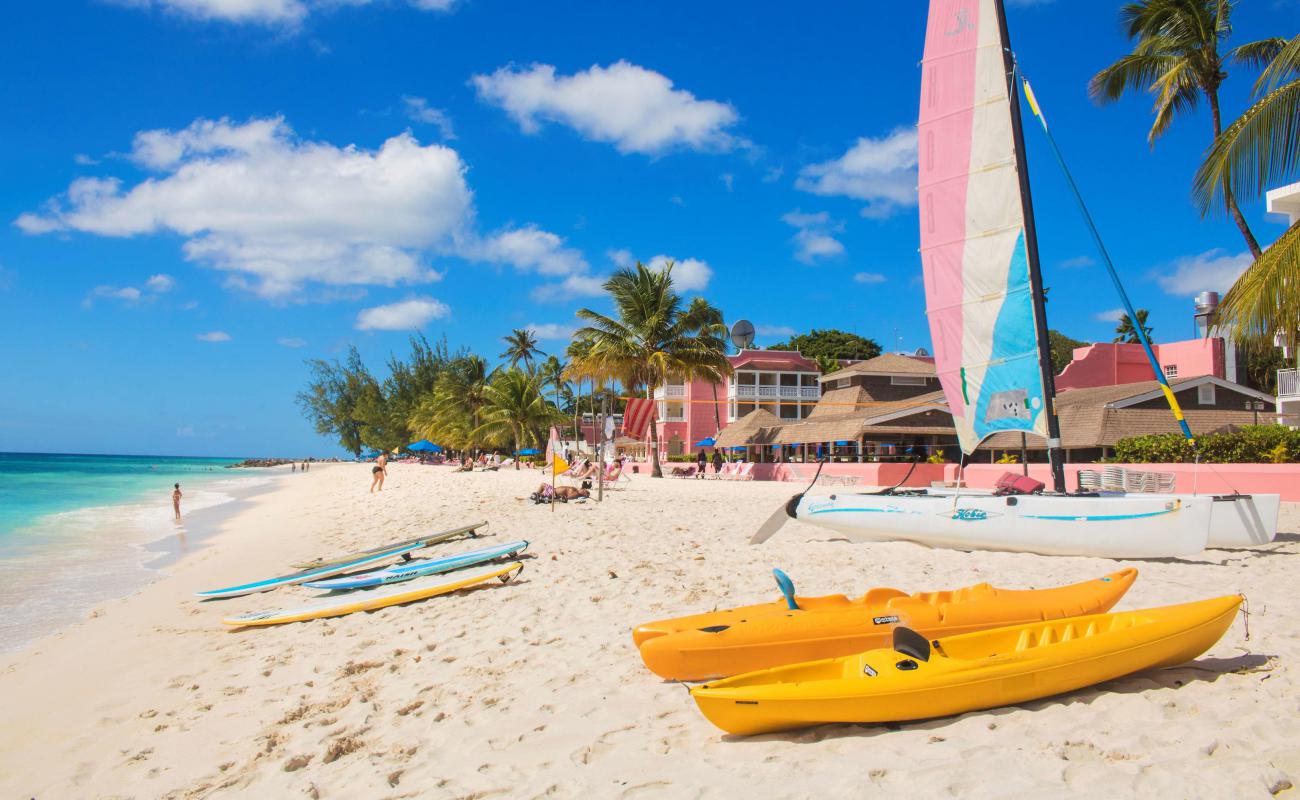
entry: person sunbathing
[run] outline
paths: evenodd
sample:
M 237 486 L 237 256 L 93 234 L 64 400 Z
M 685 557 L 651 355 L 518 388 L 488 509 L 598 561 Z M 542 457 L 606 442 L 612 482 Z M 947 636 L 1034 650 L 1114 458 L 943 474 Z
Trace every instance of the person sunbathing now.
M 590 498 L 590 491 L 570 486 L 553 486 L 548 483 L 542 483 L 531 498 L 536 502 L 558 501 L 565 502 L 572 500 Z

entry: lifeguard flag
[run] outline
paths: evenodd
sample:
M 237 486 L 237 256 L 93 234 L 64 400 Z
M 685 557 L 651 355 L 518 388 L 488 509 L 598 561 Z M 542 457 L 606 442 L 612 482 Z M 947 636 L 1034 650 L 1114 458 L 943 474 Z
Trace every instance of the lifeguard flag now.
M 656 413 L 656 405 L 654 400 L 641 398 L 628 399 L 624 413 L 623 422 L 623 434 L 636 440 L 644 437 L 650 423 L 654 420 Z

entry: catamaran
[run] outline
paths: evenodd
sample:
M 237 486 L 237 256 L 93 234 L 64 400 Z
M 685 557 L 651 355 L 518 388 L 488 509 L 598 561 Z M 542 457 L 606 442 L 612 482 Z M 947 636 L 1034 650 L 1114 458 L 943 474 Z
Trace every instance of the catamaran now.
M 936 371 L 950 407 L 961 448 L 969 456 L 987 437 L 1002 431 L 1020 431 L 1047 439 L 1054 491 L 1003 496 L 973 490 L 887 490 L 874 494 L 839 492 L 828 496 L 796 495 L 753 539 L 758 542 L 773 534 L 786 515 L 844 533 L 855 541 L 909 540 L 931 546 L 1119 558 L 1151 558 L 1191 555 L 1211 546 L 1262 544 L 1275 536 L 1278 498 L 1241 495 L 1067 493 L 1058 420 L 1053 407 L 1055 389 L 1020 106 L 1018 70 L 1010 45 L 1003 0 L 931 0 L 926 36 L 918 129 L 918 186 L 922 267 Z M 1143 331 L 1138 332 L 1184 436 L 1193 437 Z M 1137 318 L 1085 207 L 1084 213 L 1129 315 Z M 1025 96 L 1056 156 L 1061 157 L 1026 81 Z

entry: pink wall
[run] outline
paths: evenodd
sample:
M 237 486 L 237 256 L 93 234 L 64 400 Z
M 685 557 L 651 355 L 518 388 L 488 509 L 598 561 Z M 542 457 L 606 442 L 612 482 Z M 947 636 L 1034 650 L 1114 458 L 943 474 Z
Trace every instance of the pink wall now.
M 1155 376 L 1141 344 L 1099 343 L 1075 349 L 1072 361 L 1055 380 L 1059 392 L 1067 389 L 1114 385 L 1154 380 Z M 1178 367 L 1177 378 L 1184 378 L 1207 375 L 1225 378 L 1224 353 L 1224 340 L 1220 338 L 1208 338 L 1152 345 L 1157 359 L 1163 366 L 1174 365 Z

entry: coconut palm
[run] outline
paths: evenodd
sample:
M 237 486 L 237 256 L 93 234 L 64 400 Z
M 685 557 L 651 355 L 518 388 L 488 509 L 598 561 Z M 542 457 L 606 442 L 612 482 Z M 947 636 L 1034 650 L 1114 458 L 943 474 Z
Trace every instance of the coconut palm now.
M 538 444 L 539 432 L 562 418 L 560 412 L 545 400 L 541 376 L 512 367 L 496 374 L 486 387 L 484 394 L 485 403 L 481 415 L 482 422 L 473 431 L 474 436 L 486 441 L 500 442 L 513 441 L 515 469 L 519 469 L 518 451 L 525 445 Z
M 454 359 L 439 379 L 432 394 L 416 406 L 409 423 L 412 431 L 419 435 L 458 449 L 473 449 L 484 443 L 473 434 L 482 422 L 482 411 L 486 404 L 486 390 L 495 373 L 488 370 L 487 362 L 478 355 L 466 355 Z
M 1117 343 L 1140 343 L 1141 339 L 1138 333 L 1138 325 L 1149 341 L 1152 333 L 1152 328 L 1146 324 L 1149 313 L 1147 309 L 1136 309 L 1137 327 L 1127 313 L 1121 314 L 1118 320 L 1113 341 Z
M 1227 207 L 1232 188 L 1258 198 L 1270 185 L 1284 183 L 1300 169 L 1300 35 L 1288 40 L 1266 40 L 1252 45 L 1255 62 L 1266 67 L 1255 86 L 1256 102 L 1216 140 L 1196 176 L 1194 197 L 1204 213 Z M 1232 327 L 1240 338 L 1267 341 L 1278 335 L 1293 354 L 1300 348 L 1300 222 L 1283 234 L 1246 270 L 1224 297 L 1215 318 L 1216 324 Z
M 594 393 L 594 376 L 587 371 L 586 360 L 590 357 L 592 346 L 590 340 L 582 337 L 575 337 L 566 348 L 566 355 L 569 359 L 569 363 L 565 370 L 565 376 L 577 383 L 577 398 L 574 405 L 574 435 L 575 447 L 580 447 L 580 411 L 582 388 L 582 382 L 592 377 Z M 592 410 L 594 421 L 595 411 L 593 403 Z
M 499 357 L 508 361 L 512 367 L 518 367 L 520 361 L 524 362 L 526 371 L 532 372 L 533 366 L 533 361 L 536 357 L 546 355 L 538 346 L 538 340 L 534 333 L 527 329 L 515 329 L 502 340 L 507 343 L 507 348 Z
M 1164 133 L 1177 116 L 1191 113 L 1203 96 L 1210 106 L 1213 135 L 1217 140 L 1222 130 L 1219 89 L 1227 76 L 1225 58 L 1219 47 L 1230 36 L 1232 3 L 1228 0 L 1139 0 L 1124 5 L 1120 12 L 1121 25 L 1134 44 L 1132 51 L 1095 75 L 1089 85 L 1094 99 L 1105 102 L 1117 100 L 1130 90 L 1144 90 L 1154 95 L 1154 121 L 1148 135 L 1151 146 Z M 1230 184 L 1224 183 L 1223 200 L 1255 259 L 1261 254 L 1261 249 L 1238 207 Z M 1240 61 L 1258 60 L 1259 42 L 1230 51 L 1229 55 Z
M 553 403 L 558 410 L 560 406 L 560 395 L 565 387 L 565 365 L 554 355 L 550 355 L 540 365 L 538 371 L 542 387 L 553 389 Z
M 687 311 L 688 316 L 697 317 L 703 322 L 700 331 L 701 338 L 710 337 L 716 341 L 707 342 L 708 349 L 714 353 L 709 363 L 701 364 L 686 373 L 686 378 L 701 378 L 709 381 L 712 390 L 715 421 L 715 436 L 722 429 L 717 389 L 719 384 L 735 373 L 727 356 L 727 329 L 722 312 L 702 297 L 694 297 Z
M 618 269 L 604 285 L 615 305 L 617 318 L 584 308 L 577 311 L 577 316 L 588 323 L 576 333 L 592 342 L 591 354 L 585 361 L 590 373 L 604 379 L 615 378 L 628 390 L 635 391 L 644 388 L 648 397 L 670 377 L 690 376 L 707 367 L 717 367 L 719 360 L 725 363 L 725 346 L 718 350 L 721 341 L 713 317 L 698 303 L 684 309 L 681 296 L 674 290 L 671 276 L 673 264 L 669 262 L 660 270 L 652 270 L 637 262 L 634 267 Z M 652 476 L 663 477 L 658 455 L 657 425 L 651 424 Z

